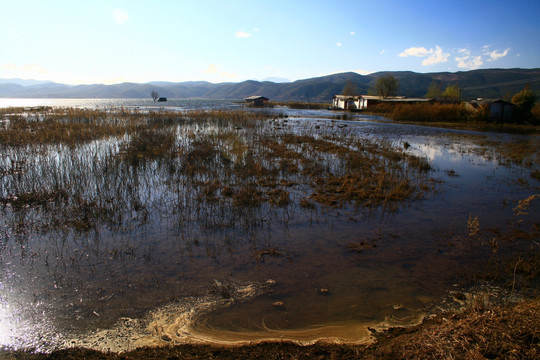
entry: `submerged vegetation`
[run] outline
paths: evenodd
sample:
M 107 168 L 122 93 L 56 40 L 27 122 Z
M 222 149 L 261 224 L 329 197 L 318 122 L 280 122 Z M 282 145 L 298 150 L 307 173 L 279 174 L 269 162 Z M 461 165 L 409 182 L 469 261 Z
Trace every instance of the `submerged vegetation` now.
M 431 186 L 426 174 L 430 169 L 429 162 L 385 141 L 357 137 L 337 128 L 325 129 L 306 127 L 294 132 L 287 130 L 287 120 L 265 114 L 239 111 L 147 112 L 123 110 L 108 111 L 40 108 L 31 110 L 15 109 L 3 110 L 4 126 L 0 131 L 2 190 L 0 198 L 4 213 L 14 216 L 19 212 L 39 211 L 42 221 L 41 230 L 47 227 L 71 227 L 82 230 L 98 226 L 101 221 L 118 226 L 123 224 L 128 208 L 139 213 L 172 201 L 175 212 L 184 207 L 188 219 L 193 217 L 192 210 L 197 209 L 197 222 L 207 224 L 214 221 L 200 218 L 201 214 L 216 219 L 207 211 L 219 207 L 229 209 L 220 222 L 222 227 L 235 222 L 235 209 L 260 207 L 264 204 L 279 207 L 317 203 L 326 206 L 341 206 L 348 204 L 365 207 L 383 207 L 388 210 L 396 210 L 399 204 L 422 196 Z

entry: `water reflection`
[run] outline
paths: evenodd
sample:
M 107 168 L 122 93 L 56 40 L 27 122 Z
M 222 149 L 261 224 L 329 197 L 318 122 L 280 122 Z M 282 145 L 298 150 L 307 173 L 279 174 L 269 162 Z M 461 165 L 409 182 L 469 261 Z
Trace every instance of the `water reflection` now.
M 40 107 L 44 106 L 53 107 L 69 107 L 93 109 L 98 109 L 121 108 L 154 111 L 167 110 L 178 111 L 221 109 L 223 110 L 243 108 L 245 104 L 228 100 L 214 100 L 210 101 L 206 100 L 190 99 L 170 99 L 166 102 L 161 103 L 157 103 L 150 99 L 135 99 L 131 98 L 123 99 L 53 99 L 28 99 L 22 98 L 18 99 L 2 98 L 0 101 L 0 108 L 15 107 Z
M 297 112 L 298 118 L 278 119 L 255 131 L 260 140 L 265 132 L 304 134 L 317 130 L 318 140 L 332 134 L 343 141 L 354 136 L 383 140 L 401 148 L 406 140 L 410 145 L 409 152 L 429 159 L 435 169 L 421 184 L 432 184 L 436 192 L 427 192 L 421 200 L 403 203 L 395 213 L 380 207 L 365 208 L 346 205 L 336 207 L 314 206 L 301 202 L 310 186 L 292 172 L 293 164 L 281 164 L 277 169 L 292 200 L 287 206 L 275 206 L 266 201 L 259 206 L 239 208 L 223 194 L 227 190 L 220 186 L 231 180 L 235 162 L 244 152 L 241 145 L 223 135 L 217 148 L 204 134 L 217 135 L 225 125 L 198 126 L 175 130 L 176 143 L 191 160 L 142 159 L 131 147 L 131 139 L 97 141 L 74 148 L 6 149 L 1 165 L 3 207 L 0 222 L 0 301 L 0 344 L 14 348 L 35 347 L 43 350 L 79 344 L 104 349 L 128 349 L 139 344 L 161 344 L 192 339 L 237 342 L 249 339 L 276 338 L 310 342 L 328 336 L 352 342 L 365 341 L 367 326 L 412 324 L 438 303 L 448 287 L 463 280 L 459 277 L 493 255 L 465 235 L 469 214 L 480 214 L 482 227 L 504 229 L 504 222 L 514 216 L 510 204 L 530 195 L 533 186 L 499 181 L 517 177 L 522 170 L 519 166 L 504 167 L 490 157 L 472 150 L 476 145 L 467 138 L 447 140 L 447 131 L 377 122 L 371 117 L 358 116 L 357 121 L 341 121 L 321 116 L 321 111 Z M 299 144 L 286 149 L 301 149 L 323 167 L 339 173 L 345 167 L 336 153 L 318 157 L 305 145 Z M 16 194 L 33 194 L 42 189 L 40 198 L 28 198 L 24 204 L 12 196 L 16 187 Z M 207 146 L 207 153 L 190 152 L 194 138 Z M 221 164 L 211 178 L 201 169 L 211 164 Z M 250 151 L 267 151 L 261 145 L 253 143 Z M 11 171 L 12 161 L 20 163 L 20 171 Z M 258 164 L 244 162 L 246 172 Z M 247 132 L 245 127 L 234 132 Z
M 14 321 L 15 316 L 13 315 L 9 305 L 6 301 L 2 296 L 0 308 L 0 345 L 7 347 L 15 346 L 13 339 L 13 334 L 16 333 L 17 329 L 15 326 Z

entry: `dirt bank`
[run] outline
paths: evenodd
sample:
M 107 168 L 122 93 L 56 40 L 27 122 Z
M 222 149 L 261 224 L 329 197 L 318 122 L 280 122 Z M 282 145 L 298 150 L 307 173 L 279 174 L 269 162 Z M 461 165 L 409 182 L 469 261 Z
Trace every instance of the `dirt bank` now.
M 207 345 L 187 345 L 158 348 L 143 348 L 121 354 L 100 352 L 77 348 L 58 351 L 51 354 L 33 354 L 22 352 L 0 352 L 0 359 L 27 359 L 31 360 L 46 359 L 177 359 L 393 359 L 397 358 L 432 359 L 486 359 L 531 359 L 540 357 L 540 297 L 513 305 L 484 308 L 478 305 L 472 305 L 465 313 L 445 313 L 426 320 L 421 324 L 410 328 L 393 328 L 385 332 L 375 333 L 376 341 L 369 346 L 348 346 L 332 344 L 317 344 L 309 346 L 299 346 L 292 343 L 266 343 L 237 347 L 219 347 Z

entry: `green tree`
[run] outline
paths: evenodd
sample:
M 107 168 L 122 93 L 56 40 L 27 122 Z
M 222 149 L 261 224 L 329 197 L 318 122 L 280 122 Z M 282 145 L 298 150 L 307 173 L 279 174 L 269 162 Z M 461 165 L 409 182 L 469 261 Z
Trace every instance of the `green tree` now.
M 448 85 L 445 90 L 442 94 L 442 97 L 448 100 L 457 101 L 459 101 L 460 97 L 460 89 L 458 85 L 456 84 L 451 84 L 453 85 Z
M 389 74 L 379 77 L 377 80 L 375 86 L 376 93 L 384 98 L 397 95 L 399 85 L 398 81 L 393 75 Z
M 524 120 L 530 117 L 532 109 L 535 105 L 537 99 L 537 95 L 530 89 L 530 85 L 528 83 L 521 91 L 515 94 L 512 98 L 512 102 L 515 106 L 514 113 L 514 117 L 519 120 Z
M 352 96 L 356 95 L 357 91 L 356 85 L 350 80 L 348 80 L 342 92 L 342 95 L 351 96 Z
M 432 83 L 430 85 L 426 94 L 426 98 L 436 99 L 441 97 L 442 91 L 440 83 L 436 82 L 437 81 L 432 81 Z

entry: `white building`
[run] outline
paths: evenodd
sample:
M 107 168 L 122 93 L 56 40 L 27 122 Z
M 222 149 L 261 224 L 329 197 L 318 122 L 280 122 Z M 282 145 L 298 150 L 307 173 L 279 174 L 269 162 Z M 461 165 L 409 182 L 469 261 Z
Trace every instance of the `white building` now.
M 367 100 L 362 96 L 360 96 L 334 95 L 332 103 L 332 108 L 338 109 L 355 110 L 359 110 L 367 108 Z
M 332 101 L 332 108 L 336 109 L 355 110 L 361 110 L 366 109 L 368 105 L 372 105 L 380 103 L 392 103 L 411 104 L 416 103 L 431 102 L 433 99 L 415 98 L 408 98 L 401 96 L 399 96 L 384 98 L 382 96 L 366 95 L 354 96 L 338 95 L 334 95 Z

